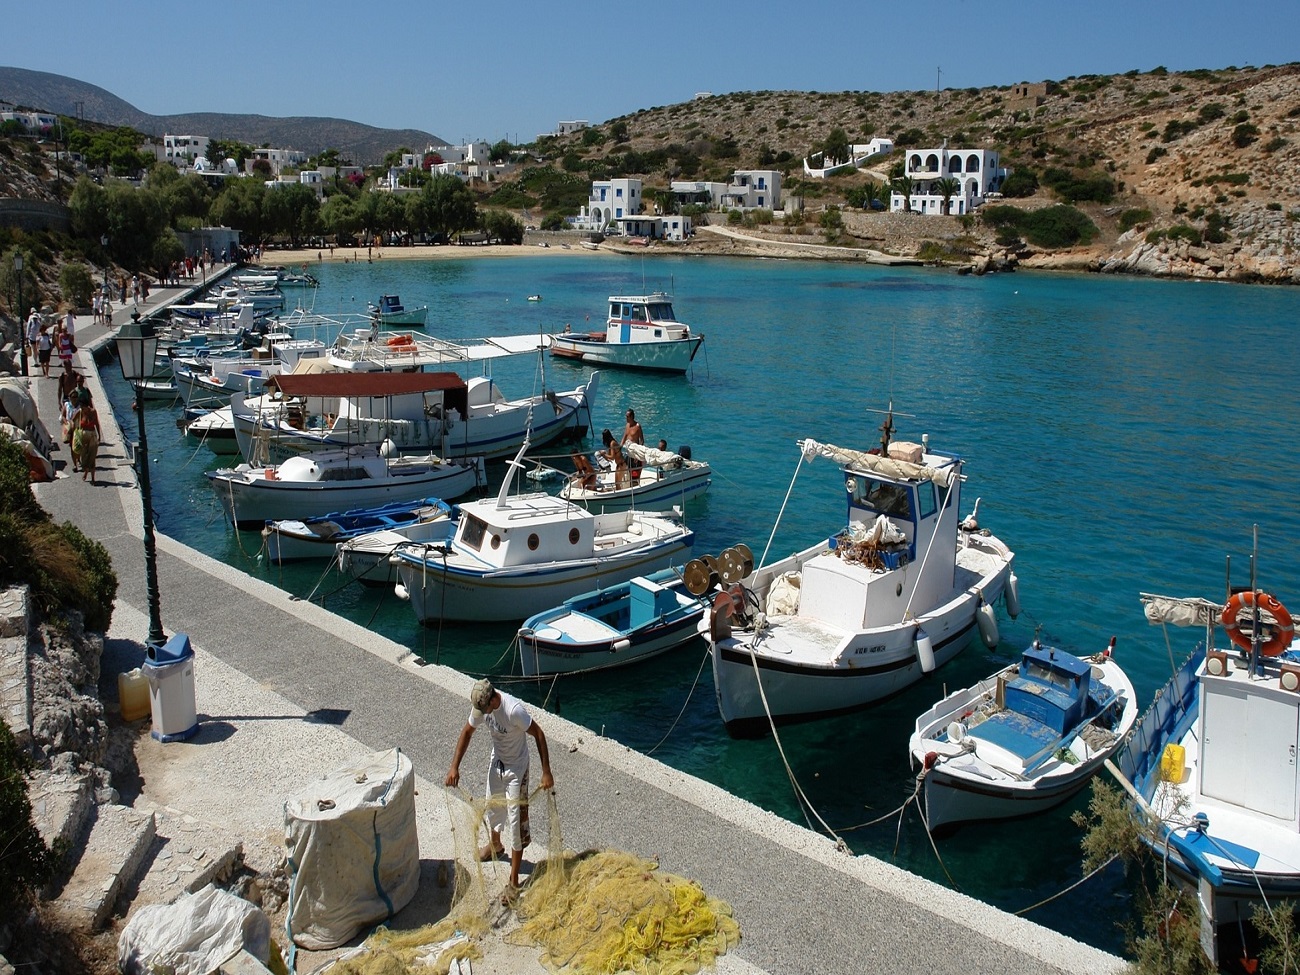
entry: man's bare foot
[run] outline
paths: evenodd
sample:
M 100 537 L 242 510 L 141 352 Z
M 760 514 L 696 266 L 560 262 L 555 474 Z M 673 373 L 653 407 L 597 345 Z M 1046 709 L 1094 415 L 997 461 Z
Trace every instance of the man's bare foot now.
M 505 852 L 503 847 L 490 844 L 479 850 L 478 854 L 480 862 L 486 862 L 500 857 L 504 857 Z

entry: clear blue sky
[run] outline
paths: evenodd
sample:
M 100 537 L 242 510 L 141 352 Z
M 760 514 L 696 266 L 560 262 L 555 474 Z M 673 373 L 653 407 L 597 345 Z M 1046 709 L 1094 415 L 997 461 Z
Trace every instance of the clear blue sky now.
M 664 2 L 644 4 L 498 0 L 455 3 L 320 0 L 316 2 L 143 0 L 12 0 L 0 21 L 0 64 L 63 74 L 104 88 L 148 113 L 220 112 L 340 117 L 383 127 L 424 129 L 455 143 L 471 138 L 528 142 L 563 118 L 599 122 L 644 108 L 683 102 L 702 90 L 718 94 L 744 90 L 879 91 L 931 89 L 935 86 L 966 88 L 1167 66 L 1170 70 L 1277 64 L 1300 59 L 1300 1 L 1092 0 L 1087 3 L 931 3 L 827 2 Z

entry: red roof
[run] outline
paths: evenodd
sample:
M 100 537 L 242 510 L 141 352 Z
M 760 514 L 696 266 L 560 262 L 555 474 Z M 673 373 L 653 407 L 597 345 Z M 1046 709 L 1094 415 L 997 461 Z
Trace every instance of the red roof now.
M 274 377 L 266 383 L 269 387 L 273 382 L 284 394 L 296 396 L 384 397 L 407 394 L 466 389 L 466 384 L 458 374 L 446 372 L 381 372 L 364 373 L 332 372 L 309 374 L 286 374 Z

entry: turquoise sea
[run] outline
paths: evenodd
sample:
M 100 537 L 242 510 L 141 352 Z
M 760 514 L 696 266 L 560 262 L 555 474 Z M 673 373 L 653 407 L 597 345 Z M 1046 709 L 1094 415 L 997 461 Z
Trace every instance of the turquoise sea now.
M 1146 625 L 1137 596 L 1141 591 L 1218 596 L 1225 584 L 1225 556 L 1231 555 L 1235 582 L 1246 583 L 1253 526 L 1259 526 L 1259 584 L 1300 610 L 1300 506 L 1295 498 L 1300 456 L 1300 290 L 1046 273 L 961 277 L 950 271 L 783 261 L 620 257 L 582 254 L 512 258 L 318 265 L 321 288 L 304 296 L 322 313 L 359 312 L 381 293 L 398 293 L 407 305 L 430 304 L 430 330 L 453 339 L 599 326 L 608 294 L 663 289 L 675 293 L 677 315 L 707 336 L 690 376 L 671 378 L 605 371 L 595 410 L 596 425 L 619 431 L 626 408 L 635 408 L 649 439 L 688 445 L 716 471 L 712 490 L 687 508 L 700 556 L 742 541 L 762 554 L 798 464 L 797 440 L 805 436 L 857 448 L 876 444 L 883 410 L 893 401 L 899 438 L 959 453 L 968 460 L 963 515 L 981 497 L 980 521 L 1016 550 L 1023 613 L 1012 623 L 999 607 L 1002 643 L 993 654 L 976 645 L 901 696 L 860 714 L 783 729 L 780 736 L 794 776 L 821 816 L 853 846 L 1008 910 L 1019 911 L 1080 879 L 1080 832 L 1068 818 L 1087 798 L 1033 820 L 965 827 L 938 843 L 939 863 L 913 808 L 869 828 L 852 828 L 899 808 L 915 789 L 906 746 L 914 718 L 947 689 L 975 682 L 1015 657 L 1034 636 L 1077 653 L 1100 650 L 1112 634 L 1144 708 L 1170 671 L 1164 631 Z M 806 822 L 773 739 L 734 741 L 722 731 L 702 641 L 635 669 L 512 687 L 522 696 L 802 824 Z M 419 628 L 409 607 L 388 594 L 347 586 L 318 566 L 278 570 L 259 559 L 260 536 L 230 531 L 203 474 L 215 457 L 177 432 L 179 408 L 151 402 L 148 413 L 158 525 L 167 534 L 354 619 L 440 663 L 471 673 L 510 674 L 513 625 Z M 1129 888 L 1114 868 L 1028 916 L 1076 938 L 1119 952 Z M 771 551 L 783 555 L 837 529 L 845 518 L 842 479 L 829 461 L 802 467 Z M 528 357 L 492 367 L 508 397 L 533 393 L 543 381 L 542 366 Z M 550 388 L 571 389 L 588 370 L 547 361 L 543 377 Z M 120 381 L 110 392 L 120 416 L 129 414 L 129 394 Z M 1180 661 L 1197 637 L 1178 630 L 1171 650 Z

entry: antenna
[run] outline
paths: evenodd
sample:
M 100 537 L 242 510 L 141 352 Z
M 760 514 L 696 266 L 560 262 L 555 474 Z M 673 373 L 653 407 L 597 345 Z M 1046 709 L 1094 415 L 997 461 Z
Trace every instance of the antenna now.
M 941 69 L 940 67 L 936 67 L 936 96 L 940 95 L 940 85 Z

